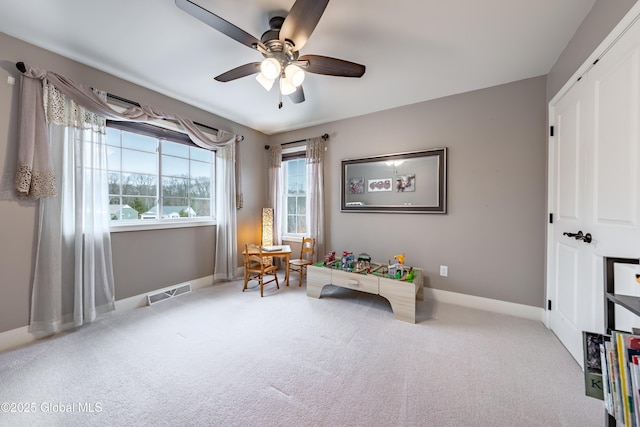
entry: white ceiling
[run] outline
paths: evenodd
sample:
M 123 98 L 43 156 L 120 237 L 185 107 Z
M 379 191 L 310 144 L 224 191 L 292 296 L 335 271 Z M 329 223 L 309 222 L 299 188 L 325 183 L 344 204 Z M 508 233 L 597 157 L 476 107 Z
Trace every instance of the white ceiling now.
M 276 89 L 266 92 L 252 76 L 225 83 L 216 82 L 212 77 L 243 64 L 262 59 L 259 53 L 229 38 L 177 8 L 172 0 L 0 0 L 0 31 L 265 133 L 273 134 L 546 74 L 550 69 L 596 0 L 334 0 L 329 3 L 319 23 L 301 53 L 330 56 L 366 65 L 366 74 L 359 79 L 308 74 L 304 84 L 306 102 L 294 105 L 285 97 L 283 109 L 277 109 L 278 97 Z M 268 29 L 268 19 L 276 11 L 288 11 L 295 0 L 193 0 L 198 4 L 258 38 Z

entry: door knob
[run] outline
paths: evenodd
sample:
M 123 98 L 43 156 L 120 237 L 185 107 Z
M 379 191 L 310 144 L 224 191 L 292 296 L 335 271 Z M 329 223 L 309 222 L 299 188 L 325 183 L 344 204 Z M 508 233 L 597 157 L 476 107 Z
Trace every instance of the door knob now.
M 574 238 L 577 240 L 581 240 L 585 242 L 586 243 L 591 243 L 592 241 L 592 235 L 589 233 L 584 234 L 580 229 L 577 233 L 564 232 L 563 235 Z
M 582 231 L 580 231 L 577 233 L 564 232 L 563 235 L 570 237 L 572 237 L 577 239 L 581 238 L 578 236 L 582 236 Z

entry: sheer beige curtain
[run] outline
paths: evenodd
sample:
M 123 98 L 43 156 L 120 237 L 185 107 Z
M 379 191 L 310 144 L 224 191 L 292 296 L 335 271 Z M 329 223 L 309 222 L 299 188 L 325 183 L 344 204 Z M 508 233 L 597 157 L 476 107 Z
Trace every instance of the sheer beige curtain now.
M 43 110 L 47 122 L 46 143 L 51 154 L 51 172 L 55 174 L 59 182 L 57 194 L 39 199 L 39 215 L 38 238 L 33 284 L 29 331 L 37 336 L 44 336 L 54 334 L 72 326 L 76 327 L 95 320 L 97 315 L 115 309 L 114 281 L 112 267 L 108 206 L 107 154 L 104 118 L 85 109 L 64 95 L 53 86 L 45 83 L 42 90 Z M 96 91 L 96 95 L 106 99 L 106 93 Z M 37 182 L 37 173 L 32 176 Z M 38 185 L 30 185 L 37 189 Z
M 308 232 L 309 236 L 316 240 L 315 253 L 316 259 L 325 253 L 325 227 L 324 222 L 325 214 L 324 191 L 324 161 L 325 143 L 323 137 L 319 137 L 308 140 L 306 148 L 307 180 L 307 196 L 306 203 Z
M 216 150 L 216 180 L 215 184 L 216 212 L 216 248 L 214 270 L 214 280 L 232 280 L 237 276 L 238 262 L 237 233 L 236 196 L 235 174 L 236 150 L 235 145 L 230 145 Z
M 273 208 L 274 212 L 274 225 L 273 229 L 274 237 L 274 244 L 278 245 L 282 244 L 282 240 L 284 215 L 284 194 L 282 170 L 282 147 L 279 145 L 269 147 L 268 180 L 268 199 L 269 207 Z

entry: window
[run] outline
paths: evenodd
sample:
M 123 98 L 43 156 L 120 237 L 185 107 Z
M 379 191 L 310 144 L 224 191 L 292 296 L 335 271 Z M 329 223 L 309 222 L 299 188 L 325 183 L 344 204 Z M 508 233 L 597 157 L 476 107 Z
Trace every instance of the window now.
M 213 218 L 214 171 L 214 152 L 191 145 L 186 135 L 144 124 L 108 122 L 107 139 L 108 150 L 107 167 L 109 176 L 110 218 L 113 223 L 125 221 L 136 222 L 170 220 L 181 220 L 191 218 Z
M 307 181 L 306 166 L 306 160 L 303 152 L 293 156 L 284 155 L 282 163 L 283 173 L 284 178 L 286 216 L 284 220 L 285 226 L 285 232 L 282 234 L 291 235 L 305 235 L 307 231 L 306 208 L 306 185 Z

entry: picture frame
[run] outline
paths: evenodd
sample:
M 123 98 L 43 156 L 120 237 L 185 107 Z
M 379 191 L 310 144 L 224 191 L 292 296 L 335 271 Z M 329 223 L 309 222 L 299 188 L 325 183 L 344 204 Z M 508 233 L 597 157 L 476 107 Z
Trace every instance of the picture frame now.
M 416 173 L 408 173 L 406 174 L 400 174 L 396 176 L 396 190 L 399 192 L 415 192 L 415 181 Z
M 367 179 L 367 192 L 393 191 L 393 186 L 391 178 L 376 178 L 372 179 Z
M 353 177 L 355 178 L 350 178 L 349 181 L 348 188 L 349 194 L 363 194 L 364 192 L 364 178 L 362 177 Z
M 436 148 L 425 150 L 372 156 L 342 160 L 341 169 L 341 212 L 431 213 L 447 214 L 447 148 Z M 352 190 L 353 179 L 366 181 L 366 190 L 358 194 Z

